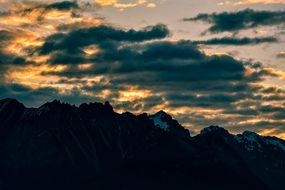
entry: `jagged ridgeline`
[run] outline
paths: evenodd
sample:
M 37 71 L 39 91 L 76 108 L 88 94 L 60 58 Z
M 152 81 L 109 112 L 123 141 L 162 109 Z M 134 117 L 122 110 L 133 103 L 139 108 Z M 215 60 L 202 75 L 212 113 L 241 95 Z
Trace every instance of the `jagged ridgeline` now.
M 127 112 L 122 114 L 116 113 L 108 102 L 104 104 L 100 103 L 83 104 L 78 107 L 56 101 L 45 104 L 38 108 L 27 108 L 16 100 L 10 99 L 0 100 L 0 189 L 6 190 L 15 189 L 74 189 L 83 190 L 88 189 L 109 190 L 184 189 L 217 189 L 221 190 L 244 189 L 276 189 L 285 190 L 285 141 L 272 137 L 263 137 L 248 131 L 238 135 L 233 135 L 221 127 L 212 126 L 204 129 L 198 135 L 191 137 L 189 131 L 185 129 L 167 113 L 161 111 L 154 115 L 143 114 L 135 115 Z

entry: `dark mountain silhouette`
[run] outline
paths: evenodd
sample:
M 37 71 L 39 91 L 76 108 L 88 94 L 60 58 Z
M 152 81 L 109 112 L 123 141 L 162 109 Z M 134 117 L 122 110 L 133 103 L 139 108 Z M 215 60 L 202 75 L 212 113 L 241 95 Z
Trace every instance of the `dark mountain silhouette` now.
M 52 189 L 105 190 L 112 190 L 179 189 L 217 189 L 221 190 L 252 189 L 264 190 L 268 189 L 285 190 L 285 141 L 272 137 L 263 137 L 248 131 L 238 135 L 233 135 L 224 129 L 216 126 L 206 128 L 198 135 L 191 137 L 189 131 L 185 129 L 167 113 L 161 111 L 154 115 L 143 114 L 139 115 L 134 115 L 128 112 L 121 114 L 116 113 L 108 102 L 104 104 L 98 103 L 83 104 L 78 107 L 56 101 L 45 104 L 38 108 L 27 108 L 16 100 L 12 99 L 0 100 L 0 189 L 6 190 L 15 189 L 40 189 L 48 190 Z

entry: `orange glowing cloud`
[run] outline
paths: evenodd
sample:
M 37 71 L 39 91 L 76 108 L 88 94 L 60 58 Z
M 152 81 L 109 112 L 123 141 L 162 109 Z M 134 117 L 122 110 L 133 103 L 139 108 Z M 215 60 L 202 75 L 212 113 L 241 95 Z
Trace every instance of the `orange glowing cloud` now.
M 12 69 L 5 77 L 7 82 L 16 83 L 22 84 L 30 87 L 36 89 L 36 88 L 45 87 L 49 87 L 56 86 L 56 84 L 59 79 L 59 77 L 51 76 L 44 76 L 43 77 L 42 72 L 53 71 L 60 71 L 64 69 L 64 66 L 50 66 L 42 64 L 40 65 L 32 65 L 21 68 Z
M 137 6 L 145 4 L 147 8 L 155 8 L 156 6 L 156 4 L 154 3 L 149 3 L 145 0 L 136 0 L 132 2 L 125 3 L 120 1 L 121 0 L 97 0 L 96 3 L 100 6 L 104 7 L 105 6 L 111 6 L 120 10 L 123 10 L 129 8 L 137 7 Z
M 146 98 L 152 96 L 152 92 L 150 90 L 142 89 L 139 88 L 135 86 L 131 86 L 126 90 L 124 91 L 120 91 L 119 94 L 119 101 L 134 101 L 134 100 Z
M 7 51 L 7 52 L 19 55 L 25 55 L 25 51 L 27 48 L 36 47 L 37 47 L 43 44 L 43 39 L 37 34 L 31 31 L 27 30 L 10 30 L 9 32 L 13 37 L 14 38 L 8 41 L 6 46 L 5 47 L 5 51 Z
M 272 68 L 265 68 L 264 71 L 265 72 L 270 75 L 276 77 L 278 77 L 280 79 L 285 79 L 285 72 L 281 70 L 279 70 Z
M 285 133 L 282 133 L 278 132 L 278 128 L 268 128 L 270 129 L 265 129 L 258 133 L 263 136 L 275 136 L 282 139 L 285 139 Z

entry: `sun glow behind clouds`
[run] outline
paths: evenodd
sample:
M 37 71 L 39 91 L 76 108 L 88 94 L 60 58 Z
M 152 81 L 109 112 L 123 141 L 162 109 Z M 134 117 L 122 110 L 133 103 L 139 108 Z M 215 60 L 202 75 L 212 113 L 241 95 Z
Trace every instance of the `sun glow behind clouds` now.
M 224 127 L 245 127 L 251 127 L 262 134 L 279 136 L 285 138 L 284 132 L 277 130 L 278 123 L 285 121 L 278 119 L 272 119 L 272 113 L 249 113 L 245 111 L 259 111 L 262 106 L 270 106 L 274 109 L 280 110 L 284 103 L 284 95 L 280 88 L 266 87 L 261 78 L 254 84 L 247 80 L 255 80 L 259 77 L 270 77 L 284 81 L 285 75 L 283 71 L 269 67 L 262 70 L 263 75 L 259 75 L 257 67 L 244 66 L 240 60 L 234 60 L 232 53 L 225 49 L 197 47 L 186 40 L 179 42 L 173 40 L 168 43 L 168 35 L 163 38 L 148 37 L 148 35 L 156 36 L 163 28 L 159 27 L 139 30 L 119 28 L 113 27 L 112 22 L 95 14 L 97 9 L 107 7 L 106 10 L 114 11 L 113 7 L 121 11 L 130 8 L 156 8 L 156 1 L 140 0 L 121 1 L 117 0 L 96 0 L 97 6 L 85 8 L 83 1 L 78 1 L 82 7 L 59 10 L 45 8 L 47 6 L 42 0 L 36 3 L 26 2 L 10 4 L 11 11 L 0 16 L 0 29 L 9 32 L 10 38 L 0 44 L 0 55 L 8 52 L 14 56 L 23 56 L 27 62 L 14 63 L 6 67 L 5 74 L 0 73 L 1 80 L 5 79 L 6 84 L 18 84 L 30 88 L 35 91 L 45 88 L 55 89 L 63 97 L 69 96 L 90 101 L 110 101 L 118 112 L 131 111 L 135 113 L 148 112 L 152 113 L 164 109 L 186 126 L 197 132 L 203 127 L 213 124 L 220 124 Z M 63 42 L 71 34 L 78 32 L 83 35 L 90 28 L 101 25 L 105 24 L 111 33 L 115 31 L 115 35 L 105 37 L 104 43 L 97 39 L 91 43 L 86 39 L 92 38 L 92 34 L 85 35 L 81 40 L 82 44 L 73 39 Z M 71 48 L 60 47 L 57 51 L 42 56 L 37 50 L 51 40 L 55 40 L 55 45 L 67 43 Z M 266 122 L 270 127 L 276 130 L 266 131 L 261 131 L 251 126 Z M 65 56 L 67 61 L 51 62 L 57 54 Z M 218 65 L 218 69 L 213 66 L 218 61 L 225 60 L 230 63 L 226 65 Z M 194 67 L 190 69 L 197 69 L 198 75 L 186 67 L 193 62 Z M 135 71 L 137 64 L 143 71 L 146 67 L 148 70 L 139 73 Z M 208 62 L 212 62 L 211 71 L 207 70 Z M 258 28 L 260 34 L 267 35 L 268 33 Z M 283 58 L 283 51 L 279 50 L 279 58 Z M 226 79 L 215 80 L 216 78 L 225 75 Z M 263 105 L 260 100 L 268 102 L 268 105 Z M 204 64 L 194 61 L 199 58 Z M 140 41 L 137 36 L 147 39 Z M 115 10 L 116 14 L 126 14 Z M 260 1 L 242 1 L 256 3 Z M 240 71 L 233 75 L 236 69 Z M 72 62 L 75 58 L 80 61 Z M 143 61 L 138 59 L 143 56 Z M 170 64 L 171 70 L 167 69 Z M 227 82 L 234 79 L 232 83 Z M 271 1 L 261 1 L 267 3 Z M 106 56 L 105 52 L 110 52 Z
M 62 66 L 56 66 L 52 67 L 44 64 L 39 64 L 41 65 L 28 66 L 18 69 L 10 71 L 6 76 L 6 80 L 11 82 L 14 83 L 18 83 L 26 85 L 32 88 L 48 87 L 53 86 L 57 86 L 55 85 L 51 85 L 57 83 L 60 78 L 59 77 L 51 76 L 43 76 L 42 74 L 43 72 L 54 71 L 60 71 L 64 69 L 66 67 Z
M 278 132 L 278 128 L 273 128 L 269 129 L 265 129 L 260 132 L 260 135 L 267 136 L 275 136 L 282 139 L 285 139 L 285 133 L 282 133 Z
M 155 8 L 156 6 L 156 4 L 151 2 L 149 2 L 146 0 L 135 0 L 127 2 L 122 2 L 119 0 L 97 0 L 96 3 L 101 6 L 110 6 L 118 9 L 122 11 L 128 8 L 133 8 L 141 5 L 145 5 L 148 8 Z

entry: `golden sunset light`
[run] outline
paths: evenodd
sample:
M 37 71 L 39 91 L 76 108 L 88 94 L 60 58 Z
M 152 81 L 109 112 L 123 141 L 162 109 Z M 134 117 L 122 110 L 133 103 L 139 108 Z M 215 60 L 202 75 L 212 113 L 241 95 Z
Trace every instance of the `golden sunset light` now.
M 285 190 L 285 15 L 285 0 L 0 0 L 0 190 L 173 190 Z

